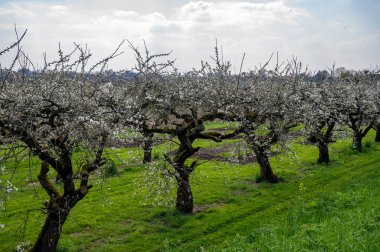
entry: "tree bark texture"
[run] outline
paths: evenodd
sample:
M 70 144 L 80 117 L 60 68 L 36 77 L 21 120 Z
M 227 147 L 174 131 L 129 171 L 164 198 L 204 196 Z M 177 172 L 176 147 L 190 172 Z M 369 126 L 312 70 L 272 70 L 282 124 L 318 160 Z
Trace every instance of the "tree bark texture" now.
M 30 251 L 35 252 L 56 252 L 58 243 L 63 225 L 65 222 L 70 211 L 64 211 L 60 210 L 58 211 L 53 211 L 48 213 L 39 235 L 34 245 Z
M 177 191 L 176 206 L 177 210 L 178 210 L 182 213 L 192 213 L 194 205 L 193 202 L 193 197 L 190 185 L 190 174 L 189 174 L 185 172 L 183 174 L 182 172 L 176 176 L 177 181 L 178 185 Z
M 375 128 L 376 133 L 375 140 L 376 142 L 380 142 L 380 124 L 378 124 Z
M 321 141 L 319 141 L 318 144 L 319 154 L 318 163 L 321 163 L 328 164 L 330 160 L 329 159 L 329 152 L 328 143 Z
M 38 237 L 31 250 L 29 251 L 38 252 L 56 252 L 62 228 L 72 208 L 87 194 L 88 190 L 92 186 L 88 186 L 88 176 L 89 178 L 88 166 L 82 166 L 82 175 L 80 188 L 76 191 L 73 179 L 71 165 L 66 167 L 69 172 L 61 173 L 59 177 L 63 178 L 64 188 L 64 194 L 62 195 L 56 187 L 50 181 L 48 177 L 49 165 L 47 162 L 43 161 L 41 164 L 40 174 L 38 175 L 38 179 L 41 185 L 50 197 L 50 200 L 44 203 L 46 214 L 46 218 Z
M 260 166 L 260 170 L 262 179 L 268 182 L 272 183 L 276 183 L 278 182 L 278 178 L 274 173 L 270 165 L 268 156 L 261 150 L 256 150 L 255 152 L 257 160 Z
M 362 145 L 362 141 L 363 137 L 361 133 L 359 132 L 354 132 L 353 143 L 353 148 L 360 152 L 362 152 L 363 148 Z
M 152 159 L 152 155 L 153 139 L 153 135 L 152 133 L 148 133 L 143 135 L 145 136 L 144 139 L 143 148 L 144 154 L 143 159 L 143 163 L 151 163 Z
M 152 159 L 152 145 L 148 145 L 147 143 L 144 143 L 144 147 L 143 148 L 144 152 L 143 159 L 143 163 L 151 163 Z

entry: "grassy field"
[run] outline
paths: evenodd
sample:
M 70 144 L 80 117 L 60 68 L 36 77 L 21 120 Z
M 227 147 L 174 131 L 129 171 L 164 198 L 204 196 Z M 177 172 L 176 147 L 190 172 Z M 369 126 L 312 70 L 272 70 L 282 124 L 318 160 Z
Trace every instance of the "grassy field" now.
M 145 169 L 137 160 L 123 165 L 120 160 L 140 159 L 141 154 L 137 148 L 110 150 L 110 155 L 117 155 L 118 175 L 105 179 L 96 176 L 92 182 L 95 186 L 86 197 L 73 209 L 64 227 L 59 246 L 59 251 L 380 251 L 380 144 L 373 141 L 374 135 L 372 131 L 364 140 L 364 153 L 358 153 L 352 150 L 350 138 L 331 145 L 331 165 L 316 165 L 317 148 L 313 146 L 303 145 L 295 141 L 292 148 L 297 157 L 285 156 L 272 157 L 271 162 L 274 170 L 284 181 L 274 185 L 254 182 L 258 172 L 258 165 L 254 163 L 240 164 L 211 160 L 202 160 L 192 179 L 192 186 L 195 204 L 198 212 L 191 215 L 181 215 L 174 210 L 174 205 L 153 205 L 145 199 L 146 193 L 156 188 L 137 188 L 136 182 Z M 6 211 L 0 211 L 0 223 L 5 225 L 0 230 L 0 251 L 14 251 L 20 241 L 33 243 L 39 232 L 44 216 L 41 212 L 42 202 L 48 198 L 36 182 L 37 166 L 28 169 L 29 161 L 25 160 L 13 175 L 11 171 L 0 176 L 3 180 L 12 176 L 12 182 L 20 188 L 6 201 Z M 234 141 L 217 144 L 206 141 L 200 141 L 196 144 L 206 148 L 215 148 L 233 143 Z M 153 151 L 158 155 L 171 144 L 162 144 Z M 216 124 L 208 126 L 215 128 L 220 127 Z M 173 191 L 171 197 L 171 203 L 175 196 Z M 229 153 L 220 153 L 222 157 Z

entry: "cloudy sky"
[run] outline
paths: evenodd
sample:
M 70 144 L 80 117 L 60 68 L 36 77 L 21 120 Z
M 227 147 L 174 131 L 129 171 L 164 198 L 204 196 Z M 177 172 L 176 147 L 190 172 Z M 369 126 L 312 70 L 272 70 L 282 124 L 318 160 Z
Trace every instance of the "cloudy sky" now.
M 246 69 L 253 69 L 255 65 L 265 62 L 273 52 L 278 52 L 282 60 L 295 56 L 313 69 L 324 69 L 334 64 L 351 69 L 360 69 L 380 66 L 380 0 L 228 0 L 224 1 L 210 0 L 199 1 L 179 0 L 76 0 L 12 1 L 0 0 L 0 49 L 15 39 L 14 23 L 20 31 L 29 29 L 23 46 L 35 63 L 42 62 L 42 54 L 46 51 L 49 59 L 54 59 L 57 54 L 58 42 L 66 51 L 73 47 L 73 41 L 90 47 L 97 60 L 111 53 L 122 39 L 127 39 L 141 48 L 143 39 L 152 53 L 159 53 L 173 51 L 172 58 L 176 58 L 177 65 L 182 70 L 198 67 L 201 59 L 209 60 L 212 54 L 216 38 L 223 49 L 225 59 L 230 59 L 233 64 L 239 66 L 243 53 L 247 53 L 244 64 Z M 133 63 L 133 56 L 128 47 L 123 46 L 125 53 L 111 64 L 113 69 L 130 68 Z

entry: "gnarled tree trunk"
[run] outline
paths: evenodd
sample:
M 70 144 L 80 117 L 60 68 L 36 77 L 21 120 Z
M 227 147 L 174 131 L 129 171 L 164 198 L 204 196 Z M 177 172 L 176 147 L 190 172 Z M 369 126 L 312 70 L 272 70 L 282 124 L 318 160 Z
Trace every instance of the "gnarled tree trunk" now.
M 363 135 L 359 132 L 354 132 L 353 141 L 353 148 L 360 152 L 362 152 L 363 148 L 362 147 L 362 143 Z
M 194 206 L 190 182 L 190 176 L 198 164 L 197 161 L 193 161 L 190 165 L 185 165 L 186 160 L 195 154 L 200 148 L 191 146 L 196 139 L 210 139 L 217 142 L 220 142 L 222 138 L 230 138 L 236 135 L 238 133 L 223 135 L 216 133 L 202 133 L 205 128 L 202 120 L 195 122 L 190 120 L 189 124 L 182 127 L 178 127 L 172 134 L 178 137 L 180 144 L 173 159 L 166 155 L 164 155 L 165 159 L 172 166 L 175 171 L 174 175 L 177 182 L 177 188 L 176 209 L 182 213 L 192 213 Z
M 193 148 L 192 144 L 198 135 L 195 131 L 192 136 L 186 127 L 184 130 L 178 132 L 177 136 L 181 143 L 172 162 L 168 159 L 171 164 L 175 170 L 175 177 L 177 181 L 177 188 L 176 209 L 182 213 L 192 213 L 194 205 L 193 202 L 193 197 L 190 184 L 190 175 L 194 170 L 197 165 L 197 161 L 195 161 L 189 166 L 185 165 L 185 161 L 195 153 L 199 150 L 199 147 Z
M 323 141 L 318 141 L 318 145 L 319 153 L 318 163 L 323 163 L 328 164 L 330 160 L 329 159 L 329 152 L 328 143 Z
M 144 135 L 143 149 L 144 153 L 143 159 L 143 163 L 150 163 L 152 160 L 152 156 L 153 138 L 154 134 L 152 133 L 143 133 Z
M 254 151 L 256 155 L 257 161 L 259 163 L 260 167 L 260 171 L 262 179 L 268 182 L 272 183 L 276 183 L 278 182 L 278 178 L 274 173 L 270 165 L 269 159 L 266 153 L 260 148 L 256 149 L 258 150 L 254 150 Z
M 176 177 L 177 183 L 178 188 L 177 189 L 176 208 L 182 213 L 192 213 L 194 205 L 193 202 L 193 197 L 190 185 L 190 174 L 187 172 L 178 172 Z M 187 168 L 183 167 L 183 171 Z
M 376 132 L 375 140 L 376 142 L 380 142 L 380 124 L 377 124 L 374 128 Z
M 72 208 L 87 194 L 88 190 L 92 186 L 88 186 L 89 167 L 85 165 L 82 168 L 82 175 L 80 188 L 76 191 L 72 174 L 71 159 L 65 159 L 67 166 L 65 166 L 66 170 L 61 168 L 61 171 L 67 171 L 60 174 L 63 179 L 64 187 L 64 194 L 62 195 L 54 185 L 50 181 L 48 177 L 49 167 L 49 163 L 45 161 L 41 162 L 40 174 L 38 175 L 38 179 L 41 185 L 50 197 L 49 201 L 45 203 L 47 216 L 38 237 L 31 250 L 34 252 L 56 252 L 58 243 L 61 234 L 62 228 Z
M 351 115 L 350 116 L 350 122 L 349 126 L 353 131 L 354 135 L 353 136 L 353 142 L 352 144 L 353 148 L 360 152 L 362 152 L 363 149 L 362 144 L 362 140 L 373 127 L 375 122 L 373 121 L 366 125 L 365 128 L 362 128 L 363 124 L 358 122 L 360 122 L 359 119 L 356 118 Z
M 56 252 L 58 243 L 63 225 L 65 222 L 70 211 L 66 211 L 59 210 L 53 211 L 53 210 L 48 213 L 39 235 L 34 245 L 30 251 L 35 252 Z

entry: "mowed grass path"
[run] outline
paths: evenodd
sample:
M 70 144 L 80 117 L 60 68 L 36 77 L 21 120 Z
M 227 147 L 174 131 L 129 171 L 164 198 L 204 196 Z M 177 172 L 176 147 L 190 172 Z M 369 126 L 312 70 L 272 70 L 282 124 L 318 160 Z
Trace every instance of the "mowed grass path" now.
M 357 153 L 351 150 L 349 139 L 333 144 L 331 150 L 331 165 L 316 165 L 317 147 L 293 143 L 293 149 L 299 158 L 281 156 L 271 158 L 273 169 L 284 181 L 275 185 L 265 183 L 257 184 L 254 179 L 258 172 L 257 164 L 240 165 L 210 161 L 202 163 L 196 170 L 192 182 L 195 203 L 201 211 L 191 215 L 181 215 L 174 210 L 174 205 L 160 206 L 144 205 L 145 189 L 136 188 L 134 181 L 145 167 L 137 164 L 120 168 L 118 176 L 106 179 L 100 183 L 94 178 L 94 187 L 86 197 L 73 210 L 64 227 L 58 251 L 270 251 L 380 251 L 380 144 L 373 142 L 374 136 L 372 131 L 365 140 L 365 153 Z M 14 251 L 19 239 L 33 242 L 38 235 L 44 216 L 41 212 L 42 202 L 48 198 L 39 187 L 23 181 L 31 174 L 35 180 L 37 168 L 28 171 L 26 162 L 23 167 L 16 172 L 13 179 L 15 183 L 24 185 L 6 202 L 7 210 L 0 215 L 0 223 L 6 226 L 0 230 L 0 251 Z M 129 149 L 130 153 L 125 150 L 119 150 L 121 159 L 139 155 L 136 149 Z M 199 145 L 211 148 L 210 142 L 200 141 Z M 0 177 L 3 179 L 9 177 L 9 173 Z M 161 146 L 155 149 L 159 151 L 165 147 Z

